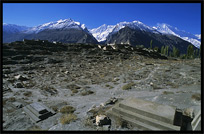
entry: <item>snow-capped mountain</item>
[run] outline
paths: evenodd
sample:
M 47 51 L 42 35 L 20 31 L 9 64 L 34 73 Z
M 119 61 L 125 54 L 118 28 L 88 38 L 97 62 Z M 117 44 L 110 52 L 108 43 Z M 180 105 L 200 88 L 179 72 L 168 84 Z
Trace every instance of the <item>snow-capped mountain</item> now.
M 89 32 L 93 34 L 92 35 L 98 40 L 96 41 L 102 42 L 100 41 L 105 41 L 107 36 L 112 32 L 115 26 L 113 25 L 107 25 L 105 24 L 97 28 L 92 29 L 88 30 L 91 31 Z
M 26 30 L 30 28 L 30 27 L 16 25 L 14 24 L 9 24 L 3 23 L 3 31 L 9 33 L 18 33 Z
M 80 29 L 86 30 L 88 31 L 86 27 L 85 28 L 85 24 L 81 24 L 80 22 L 77 22 L 69 18 L 70 19 L 66 19 L 62 20 L 62 19 L 57 21 L 51 22 L 46 23 L 38 26 L 32 27 L 34 28 L 29 29 L 26 31 L 24 32 L 27 33 L 39 33 L 39 32 L 44 30 L 47 29 L 67 29 L 71 28 Z
M 176 27 L 174 27 L 168 24 L 163 23 L 161 24 L 158 23 L 157 26 L 152 27 L 163 34 L 169 34 L 182 38 L 182 39 L 187 41 L 191 43 L 196 47 L 199 48 L 201 43 L 201 35 L 194 35 L 190 33 L 183 30 L 180 30 Z
M 47 23 L 37 26 L 24 30 L 23 30 L 17 34 L 8 34 L 8 33 L 4 31 L 3 36 L 3 42 L 8 43 L 6 42 L 21 41 L 24 39 L 38 39 L 52 41 L 56 41 L 66 43 L 98 43 L 97 41 L 88 30 L 85 25 L 86 24 L 82 24 L 71 19 L 63 19 L 65 20 L 60 20 L 52 22 Z
M 106 40 L 108 35 L 111 34 L 113 34 L 117 32 L 121 29 L 127 26 L 132 29 L 137 29 L 139 30 L 151 32 L 157 33 L 159 32 L 155 30 L 155 29 L 148 26 L 139 21 L 126 22 L 125 20 L 125 22 L 121 22 L 116 24 L 117 25 L 108 25 L 104 24 L 101 26 L 97 28 L 91 29 L 89 30 L 92 34 L 99 42 L 104 41 Z

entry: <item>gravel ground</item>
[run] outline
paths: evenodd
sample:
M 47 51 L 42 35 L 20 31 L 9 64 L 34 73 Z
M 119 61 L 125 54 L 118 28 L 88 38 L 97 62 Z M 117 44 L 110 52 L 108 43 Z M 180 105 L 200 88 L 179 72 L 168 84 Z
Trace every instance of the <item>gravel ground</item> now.
M 85 123 L 88 117 L 88 111 L 95 106 L 102 106 L 109 99 L 114 97 L 120 99 L 124 99 L 133 96 L 137 98 L 141 98 L 163 104 L 172 105 L 178 108 L 183 109 L 191 107 L 195 109 L 195 114 L 201 107 L 201 102 L 199 98 L 201 93 L 201 63 L 200 59 L 189 60 L 173 59 L 156 59 L 135 53 L 125 55 L 97 52 L 95 50 L 91 51 L 80 51 L 78 52 L 73 50 L 68 51 L 52 52 L 52 54 L 31 54 L 25 59 L 17 59 L 23 55 L 4 56 L 4 62 L 12 59 L 15 62 L 11 64 L 3 64 L 3 129 L 6 130 L 94 130 L 98 129 L 94 125 Z M 33 123 L 21 108 L 17 108 L 12 104 L 15 102 L 20 102 L 24 106 L 33 102 L 40 102 L 56 111 L 57 114 L 49 118 L 38 123 Z M 67 124 L 60 123 L 60 118 L 64 114 L 58 111 L 67 104 L 77 109 L 74 112 L 78 119 Z M 16 80 L 14 77 L 18 75 L 26 76 L 27 80 Z M 114 127 L 114 124 L 110 130 L 127 130 L 126 128 Z M 123 86 L 129 84 L 130 88 L 126 90 L 123 90 Z M 32 60 L 32 62 L 26 63 L 29 56 Z M 16 86 L 16 83 L 20 83 L 22 87 Z

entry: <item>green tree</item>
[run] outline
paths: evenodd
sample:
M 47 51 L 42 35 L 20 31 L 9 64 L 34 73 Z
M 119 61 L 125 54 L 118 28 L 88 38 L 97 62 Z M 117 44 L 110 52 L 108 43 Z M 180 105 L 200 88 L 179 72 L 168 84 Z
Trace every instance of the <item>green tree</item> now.
M 162 46 L 161 49 L 161 54 L 164 54 L 164 46 Z
M 180 56 L 181 59 L 186 59 L 186 54 L 183 54 L 181 55 Z
M 198 58 L 198 49 L 194 50 L 194 52 L 195 56 L 193 57 Z
M 172 56 L 175 57 L 179 57 L 180 53 L 179 49 L 177 49 L 174 45 L 173 48 L 173 52 Z
M 173 54 L 170 50 L 169 55 L 171 57 L 173 57 Z
M 166 54 L 168 57 L 169 51 L 169 46 L 166 46 Z
M 154 51 L 161 53 L 158 51 L 160 51 L 158 47 L 154 47 Z
M 150 49 L 152 49 L 152 39 L 150 42 Z
M 189 45 L 187 49 L 187 58 L 191 59 L 194 58 L 194 50 L 192 45 Z
M 201 47 L 200 45 L 199 54 L 199 58 L 201 58 Z

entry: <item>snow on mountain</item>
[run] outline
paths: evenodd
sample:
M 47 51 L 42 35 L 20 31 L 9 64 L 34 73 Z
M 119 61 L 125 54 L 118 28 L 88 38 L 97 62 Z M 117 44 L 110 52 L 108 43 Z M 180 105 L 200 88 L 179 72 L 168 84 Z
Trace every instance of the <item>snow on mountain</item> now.
M 199 48 L 201 43 L 201 36 L 199 35 L 194 35 L 190 33 L 183 30 L 180 30 L 176 27 L 174 27 L 170 25 L 163 23 L 162 24 L 158 23 L 157 26 L 152 27 L 163 34 L 171 34 L 181 38 L 184 40 L 185 40 L 191 43 L 196 47 Z
M 108 25 L 104 24 L 101 26 L 97 28 L 91 29 L 89 30 L 93 35 L 99 42 L 102 41 L 106 40 L 107 36 L 110 34 L 116 33 L 117 32 L 121 29 L 127 26 L 131 28 L 132 29 L 139 29 L 139 30 L 151 32 L 158 33 L 160 33 L 155 30 L 155 29 L 148 26 L 139 21 L 135 21 L 131 22 L 122 22 L 118 23 L 115 25 Z
M 199 39 L 201 39 L 201 34 L 195 34 L 195 36 Z
M 107 25 L 105 24 L 97 28 L 92 29 L 88 30 L 91 31 L 89 32 L 93 34 L 92 35 L 98 40 L 96 41 L 102 42 L 100 41 L 105 41 L 107 36 L 109 35 L 109 32 L 110 34 L 113 30 L 115 26 L 113 25 Z
M 113 28 L 113 33 L 118 31 L 126 26 L 127 26 L 132 29 L 138 29 L 144 31 L 153 32 L 158 33 L 156 30 L 146 25 L 139 21 L 135 21 L 131 22 L 121 22 L 117 24 L 116 25 L 114 29 Z
M 46 23 L 32 28 L 27 30 L 25 33 L 37 33 L 43 30 L 48 29 L 56 29 L 69 28 L 73 28 L 86 30 L 85 24 L 80 24 L 80 22 L 75 22 L 74 20 L 70 19 L 66 19 L 62 20 L 63 19 L 53 22 Z
M 27 30 L 28 28 L 29 30 L 29 27 L 16 25 L 14 24 L 9 24 L 3 23 L 3 31 L 5 32 L 12 33 L 16 33 Z
M 200 48 L 201 42 L 196 39 L 191 38 L 187 37 L 181 37 L 182 39 L 187 41 L 193 44 L 195 47 Z

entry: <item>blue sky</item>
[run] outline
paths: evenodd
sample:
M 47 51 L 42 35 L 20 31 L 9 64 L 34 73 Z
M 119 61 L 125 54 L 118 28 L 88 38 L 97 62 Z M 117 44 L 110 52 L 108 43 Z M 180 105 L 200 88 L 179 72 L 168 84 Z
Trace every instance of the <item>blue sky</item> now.
M 176 27 L 179 29 L 195 34 L 201 34 L 201 3 L 3 3 L 3 23 L 23 25 L 26 26 L 35 26 L 52 21 L 56 21 L 60 19 L 64 19 L 71 18 L 76 21 L 83 23 L 89 28 L 95 28 L 103 24 L 114 25 L 119 22 L 125 21 L 129 22 L 130 21 L 138 20 L 149 26 L 153 26 L 159 23 L 166 23 Z

